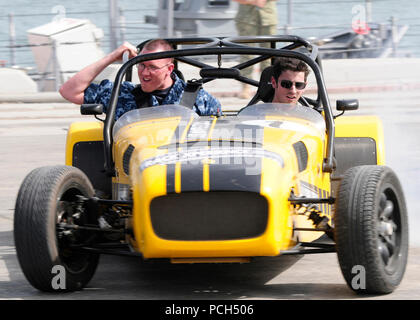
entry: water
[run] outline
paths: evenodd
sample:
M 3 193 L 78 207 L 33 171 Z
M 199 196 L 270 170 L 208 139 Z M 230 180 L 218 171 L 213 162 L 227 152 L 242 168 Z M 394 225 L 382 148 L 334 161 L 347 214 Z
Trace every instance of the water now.
M 109 34 L 108 1 L 100 0 L 51 0 L 43 1 L 17 0 L 12 2 L 5 0 L 0 0 L 0 58 L 7 66 L 10 62 L 9 33 L 8 14 L 13 12 L 16 29 L 16 45 L 28 45 L 26 30 L 49 22 L 60 14 L 72 18 L 89 19 L 98 27 L 102 28 L 105 34 L 103 45 L 104 51 L 108 52 L 110 47 Z M 350 26 L 355 15 L 352 11 L 358 4 L 364 6 L 365 1 L 339 0 L 293 0 L 292 26 L 296 28 L 290 33 L 304 37 L 314 36 L 318 37 L 346 27 Z M 399 23 L 411 25 L 409 29 L 398 48 L 400 52 L 411 52 L 413 57 L 420 57 L 420 0 L 372 0 L 372 20 L 376 22 L 388 22 L 391 16 L 395 17 Z M 158 31 L 156 25 L 147 25 L 143 23 L 145 15 L 155 15 L 159 0 L 144 0 L 140 1 L 124 0 L 119 0 L 119 7 L 123 10 L 127 25 L 125 36 L 127 40 L 135 44 L 158 35 Z M 16 48 L 16 64 L 23 67 L 34 66 L 32 54 L 29 47 Z M 277 0 L 279 28 L 287 24 L 287 0 Z M 284 33 L 281 28 L 278 33 Z

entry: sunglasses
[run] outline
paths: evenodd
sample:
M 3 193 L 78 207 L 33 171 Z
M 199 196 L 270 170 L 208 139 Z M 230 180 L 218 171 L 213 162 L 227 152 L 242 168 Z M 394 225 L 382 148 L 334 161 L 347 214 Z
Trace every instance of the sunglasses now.
M 306 83 L 304 82 L 295 82 L 288 80 L 281 80 L 280 83 L 281 87 L 286 88 L 284 89 L 289 89 L 294 85 L 297 90 L 302 90 L 306 87 Z

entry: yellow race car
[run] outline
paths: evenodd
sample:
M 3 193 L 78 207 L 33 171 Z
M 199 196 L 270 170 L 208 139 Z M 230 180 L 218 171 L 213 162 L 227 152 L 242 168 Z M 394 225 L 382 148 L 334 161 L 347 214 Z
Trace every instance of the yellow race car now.
M 123 64 L 117 75 L 107 114 L 101 119 L 102 105 L 81 105 L 82 114 L 92 114 L 99 120 L 73 123 L 68 130 L 65 165 L 38 168 L 29 173 L 22 184 L 17 197 L 14 220 L 14 232 L 17 255 L 25 276 L 34 287 L 43 291 L 78 290 L 85 287 L 94 274 L 100 254 L 114 254 L 140 257 L 144 259 L 165 259 L 172 263 L 253 263 L 253 258 L 336 252 L 343 275 L 350 288 L 361 293 L 388 293 L 393 291 L 401 281 L 405 270 L 408 252 L 408 227 L 406 207 L 402 188 L 394 172 L 384 165 L 384 139 L 380 120 L 374 116 L 341 116 L 345 111 L 358 109 L 358 100 L 337 100 L 337 109 L 342 114 L 334 114 L 330 104 L 316 47 L 304 39 L 293 36 L 267 36 L 258 37 L 165 39 L 174 44 L 175 50 L 138 56 Z M 114 116 L 121 82 L 129 75 L 133 66 L 144 61 L 169 57 L 199 68 L 201 78 L 190 83 L 195 86 L 219 79 L 233 79 L 259 87 L 255 97 L 238 112 L 209 117 L 197 115 L 190 106 L 174 105 L 137 109 L 126 113 L 116 121 Z M 266 59 L 274 59 L 282 56 L 293 57 L 303 60 L 313 71 L 318 90 L 317 98 L 302 98 L 298 106 L 270 103 L 274 91 L 269 83 L 271 67 L 263 70 L 260 82 L 241 76 L 240 70 Z M 223 67 L 224 59 L 246 54 L 257 57 L 232 67 Z M 54 286 L 52 269 L 60 265 L 66 273 L 64 286 Z M 257 48 L 250 43 L 270 42 L 272 48 Z M 209 65 L 203 57 L 217 57 L 217 66 Z

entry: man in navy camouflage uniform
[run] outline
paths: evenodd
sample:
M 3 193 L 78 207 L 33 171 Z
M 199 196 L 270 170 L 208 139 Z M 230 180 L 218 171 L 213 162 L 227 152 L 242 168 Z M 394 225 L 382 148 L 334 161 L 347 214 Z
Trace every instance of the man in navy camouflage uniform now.
M 137 86 L 130 82 L 123 82 L 121 88 L 116 110 L 115 118 L 117 119 L 126 112 L 140 107 L 151 106 L 155 106 L 167 104 L 179 104 L 187 84 L 182 80 L 173 72 L 174 66 L 172 57 L 165 59 L 151 60 L 138 64 L 138 75 L 141 83 Z M 137 56 L 137 51 L 135 47 L 128 43 L 124 44 L 100 60 L 83 69 L 63 84 L 60 90 L 60 94 L 66 99 L 76 104 L 85 104 L 99 103 L 103 104 L 105 113 L 109 103 L 114 83 L 108 80 L 104 80 L 99 84 L 92 83 L 96 76 L 112 63 L 121 60 L 124 52 L 128 50 L 130 58 Z M 200 115 L 217 115 L 221 113 L 221 109 L 219 101 L 203 89 L 199 89 L 193 109 Z M 145 54 L 172 50 L 171 45 L 166 40 L 158 39 L 147 42 L 139 54 Z

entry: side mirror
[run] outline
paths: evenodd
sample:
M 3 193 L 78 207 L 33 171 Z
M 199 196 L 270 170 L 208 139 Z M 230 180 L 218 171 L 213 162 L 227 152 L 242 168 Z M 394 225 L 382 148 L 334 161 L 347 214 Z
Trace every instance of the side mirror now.
M 82 115 L 99 115 L 103 114 L 103 105 L 101 104 L 82 104 L 80 108 L 80 111 Z
M 336 103 L 336 109 L 339 111 L 346 111 L 357 110 L 359 107 L 359 101 L 356 99 L 347 99 L 343 100 L 337 100 Z

